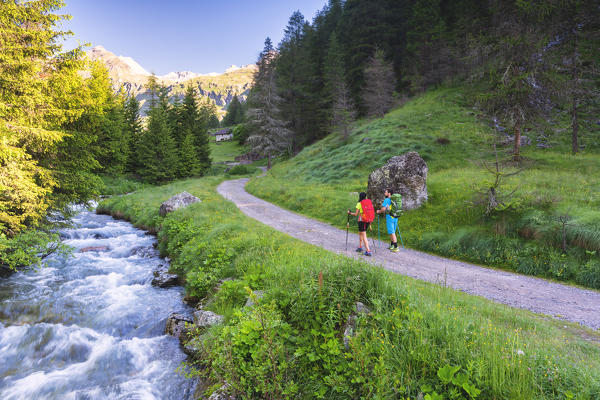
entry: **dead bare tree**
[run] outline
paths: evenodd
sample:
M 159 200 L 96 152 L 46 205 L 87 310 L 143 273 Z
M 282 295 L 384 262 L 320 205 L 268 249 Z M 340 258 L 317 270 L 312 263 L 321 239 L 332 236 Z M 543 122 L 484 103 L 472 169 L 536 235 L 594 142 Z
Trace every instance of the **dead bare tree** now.
M 374 55 L 370 58 L 364 71 L 366 85 L 364 89 L 363 99 L 368 111 L 369 115 L 374 116 L 383 117 L 385 113 L 393 106 L 393 94 L 396 84 L 396 79 L 392 64 L 386 61 L 382 50 L 376 50 Z

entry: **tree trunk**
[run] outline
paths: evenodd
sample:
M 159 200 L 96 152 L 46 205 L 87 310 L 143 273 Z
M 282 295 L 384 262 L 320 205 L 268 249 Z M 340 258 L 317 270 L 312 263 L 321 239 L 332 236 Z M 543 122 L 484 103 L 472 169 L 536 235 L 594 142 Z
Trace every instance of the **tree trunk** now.
M 517 119 L 514 129 L 514 153 L 513 160 L 517 162 L 520 161 L 520 155 L 521 133 L 521 123 L 520 119 Z

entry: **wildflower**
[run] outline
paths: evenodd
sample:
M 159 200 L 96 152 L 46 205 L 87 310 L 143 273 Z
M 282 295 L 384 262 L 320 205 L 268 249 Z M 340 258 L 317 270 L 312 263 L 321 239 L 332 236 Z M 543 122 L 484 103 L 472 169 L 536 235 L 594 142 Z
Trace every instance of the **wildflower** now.
M 520 349 L 517 351 L 517 355 L 523 355 L 525 354 L 523 350 Z

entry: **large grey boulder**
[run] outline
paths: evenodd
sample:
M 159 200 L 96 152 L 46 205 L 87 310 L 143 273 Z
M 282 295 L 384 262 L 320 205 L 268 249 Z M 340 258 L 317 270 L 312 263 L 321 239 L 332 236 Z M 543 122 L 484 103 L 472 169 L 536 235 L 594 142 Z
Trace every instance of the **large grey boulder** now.
M 187 192 L 183 192 L 172 197 L 166 201 L 162 203 L 159 209 L 159 214 L 164 217 L 170 212 L 174 211 L 180 208 L 183 208 L 189 205 L 197 202 L 201 202 L 201 200 Z
M 369 175 L 368 184 L 367 195 L 372 201 L 375 208 L 380 208 L 384 198 L 384 193 L 385 189 L 389 188 L 402 195 L 402 206 L 403 210 L 408 210 L 417 208 L 427 201 L 428 197 L 426 180 L 427 180 L 428 167 L 425 161 L 415 152 L 410 152 L 402 155 L 393 157 L 382 167 L 374 171 Z

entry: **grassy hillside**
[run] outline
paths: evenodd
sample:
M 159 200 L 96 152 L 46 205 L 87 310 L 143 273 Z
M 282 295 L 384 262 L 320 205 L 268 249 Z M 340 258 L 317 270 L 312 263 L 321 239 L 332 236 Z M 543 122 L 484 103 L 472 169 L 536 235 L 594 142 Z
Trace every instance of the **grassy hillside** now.
M 240 146 L 236 141 L 228 141 L 216 142 L 214 137 L 210 137 L 210 142 L 211 156 L 213 163 L 216 163 L 230 161 L 234 161 L 235 157 L 240 155 L 247 151 L 247 150 L 244 146 Z
M 240 398 L 413 399 L 428 394 L 425 398 L 536 399 L 594 398 L 600 391 L 600 346 L 581 339 L 579 335 L 597 337 L 596 333 L 586 333 L 574 325 L 548 319 L 439 286 L 414 280 L 308 245 L 250 219 L 216 193 L 215 188 L 222 176 L 181 181 L 158 187 L 147 188 L 130 195 L 108 199 L 100 204 L 98 210 L 131 220 L 138 226 L 157 230 L 161 251 L 172 258 L 172 268 L 185 278 L 187 294 L 201 300 L 205 307 L 226 316 L 226 324 L 198 334 L 196 341 L 202 361 L 191 375 L 202 375 L 216 388 L 227 382 Z M 200 197 L 203 201 L 160 218 L 157 210 L 162 201 L 184 190 Z M 372 312 L 358 319 L 354 335 L 345 348 L 343 338 L 346 321 L 357 300 L 363 302 Z M 264 295 L 253 308 L 243 307 L 249 290 L 263 290 Z M 219 289 L 214 289 L 218 282 L 227 278 Z
M 506 179 L 506 185 L 501 188 L 506 194 L 515 191 L 506 210 L 488 218 L 483 218 L 484 208 L 476 202 L 476 193 L 489 187 L 493 176 L 482 167 L 481 160 L 489 159 L 496 132 L 477 116 L 477 111 L 466 106 L 462 93 L 455 89 L 440 89 L 421 96 L 394 110 L 381 119 L 358 121 L 348 141 L 344 142 L 335 134 L 305 149 L 294 158 L 276 165 L 265 178 L 255 179 L 247 186 L 250 192 L 284 207 L 342 227 L 346 224 L 345 210 L 356 205 L 357 192 L 365 191 L 369 173 L 392 157 L 410 151 L 416 151 L 427 161 L 429 168 L 428 184 L 429 202 L 421 208 L 404 214 L 399 223 L 404 241 L 409 246 L 452 257 L 600 288 L 600 173 L 600 158 L 594 147 L 593 137 L 583 135 L 589 149 L 576 157 L 569 154 L 567 133 L 550 135 L 546 140 L 552 147 L 540 150 L 535 144 L 535 134 L 530 132 L 534 145 L 522 148 L 526 168 L 522 173 Z M 566 229 L 568 248 L 567 255 L 561 253 L 562 231 L 558 216 L 566 214 L 570 216 Z

